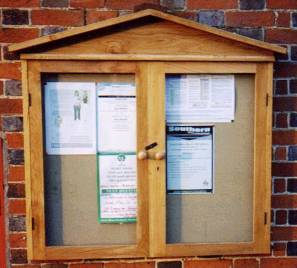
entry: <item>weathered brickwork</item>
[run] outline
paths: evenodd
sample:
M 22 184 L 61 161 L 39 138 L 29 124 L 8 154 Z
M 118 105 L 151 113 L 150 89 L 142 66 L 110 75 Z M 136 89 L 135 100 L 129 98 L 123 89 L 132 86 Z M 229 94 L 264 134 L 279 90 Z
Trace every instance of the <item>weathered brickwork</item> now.
M 0 0 L 0 131 L 5 143 L 5 175 L 8 234 L 7 232 L 8 261 L 11 268 L 130 268 L 177 267 L 192 268 L 196 267 L 237 268 L 270 268 L 283 267 L 290 268 L 297 267 L 297 0 L 133 0 Z M 85 261 L 45 263 L 27 263 L 26 240 L 26 227 L 24 167 L 22 99 L 21 74 L 19 56 L 9 52 L 7 48 L 9 44 L 27 40 L 114 17 L 133 12 L 145 8 L 156 8 L 163 11 L 169 11 L 174 14 L 199 22 L 257 39 L 284 46 L 288 49 L 288 55 L 277 56 L 274 74 L 274 84 L 272 170 L 273 179 L 272 196 L 272 237 L 271 254 L 263 256 L 238 256 L 225 258 L 195 259 L 177 259 L 165 261 L 161 260 L 129 262 L 95 262 Z

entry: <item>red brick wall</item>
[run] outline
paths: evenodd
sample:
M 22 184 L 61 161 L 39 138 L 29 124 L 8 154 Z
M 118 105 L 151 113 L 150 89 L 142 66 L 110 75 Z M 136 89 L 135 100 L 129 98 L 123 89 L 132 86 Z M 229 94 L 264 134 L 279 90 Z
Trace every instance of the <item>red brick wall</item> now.
M 23 154 L 23 139 L 21 86 L 20 81 L 21 74 L 18 56 L 7 51 L 7 45 L 12 43 L 19 42 L 55 32 L 132 12 L 143 8 L 155 6 L 165 11 L 169 10 L 177 14 L 193 20 L 269 42 L 287 46 L 289 53 L 285 56 L 279 56 L 275 68 L 274 94 L 273 157 L 272 238 L 271 255 L 265 256 L 233 257 L 222 259 L 190 260 L 184 259 L 166 264 L 159 264 L 159 267 L 179 267 L 182 261 L 185 268 L 204 267 L 231 268 L 252 268 L 297 267 L 297 131 L 297 0 L 155 0 L 0 0 L 0 51 L 0 118 L 1 135 L 4 139 L 5 145 L 5 171 L 7 222 L 7 240 L 9 267 L 20 268 L 111 268 L 115 267 L 136 268 L 146 268 L 155 267 L 158 261 L 134 263 L 90 263 L 86 264 L 82 261 L 78 263 L 44 263 L 28 264 L 26 258 L 25 204 Z

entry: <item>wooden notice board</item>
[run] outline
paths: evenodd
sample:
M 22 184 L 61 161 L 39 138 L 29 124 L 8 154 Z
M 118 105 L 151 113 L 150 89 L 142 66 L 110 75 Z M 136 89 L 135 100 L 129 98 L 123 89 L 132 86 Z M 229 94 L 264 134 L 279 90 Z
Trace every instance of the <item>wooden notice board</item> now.
M 272 89 L 274 53 L 287 53 L 285 48 L 255 40 L 154 10 L 146 10 L 126 15 L 13 45 L 8 49 L 21 54 L 24 107 L 24 140 L 25 146 L 27 244 L 29 260 L 58 260 L 174 257 L 246 254 L 259 254 L 268 253 L 270 249 L 271 144 Z M 135 106 L 135 149 L 132 153 L 135 164 L 135 189 L 125 189 L 126 193 L 134 193 L 134 202 L 124 213 L 136 207 L 134 216 L 117 222 L 98 216 L 98 192 L 100 165 L 98 170 L 98 152 L 83 154 L 47 154 L 47 138 L 50 132 L 47 125 L 45 93 L 45 84 L 50 82 L 109 83 L 133 83 Z M 209 131 L 207 143 L 212 159 L 207 161 L 213 172 L 206 182 L 212 184 L 211 188 L 191 192 L 181 191 L 173 193 L 167 190 L 167 176 L 173 168 L 169 170 L 168 153 L 166 86 L 167 78 L 171 75 L 198 75 L 235 77 L 234 118 L 223 121 L 195 122 L 194 130 Z M 103 125 L 98 120 L 86 128 L 92 133 L 108 129 L 110 122 Z M 119 143 L 126 144 L 131 136 L 113 141 L 114 133 L 110 132 L 110 144 Z M 80 106 L 76 103 L 73 107 L 74 119 L 80 118 Z M 88 91 L 95 99 L 97 87 L 90 86 L 94 89 Z M 118 155 L 117 161 L 125 161 L 126 154 Z M 57 127 L 62 122 L 57 116 Z M 106 198 L 106 202 L 112 202 L 112 198 Z M 70 145 L 67 152 L 75 149 Z M 99 107 L 93 115 L 98 116 Z

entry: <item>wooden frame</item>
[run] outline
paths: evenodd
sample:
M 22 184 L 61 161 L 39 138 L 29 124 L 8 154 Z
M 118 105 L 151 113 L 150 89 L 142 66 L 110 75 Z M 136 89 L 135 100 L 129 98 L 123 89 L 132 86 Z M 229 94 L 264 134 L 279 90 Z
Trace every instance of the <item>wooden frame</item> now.
M 269 253 L 270 249 L 270 208 L 271 182 L 270 178 L 271 170 L 271 146 L 272 74 L 272 63 L 260 63 L 256 64 L 250 63 L 155 63 L 150 66 L 154 71 L 152 78 L 151 89 L 154 101 L 158 100 L 158 104 L 152 110 L 153 116 L 149 116 L 149 129 L 153 129 L 157 127 L 160 129 L 165 129 L 165 114 L 164 110 L 165 96 L 165 73 L 194 74 L 204 73 L 211 74 L 224 74 L 228 73 L 237 74 L 243 73 L 255 75 L 255 108 L 254 115 L 255 119 L 254 126 L 254 174 L 253 178 L 254 186 L 253 192 L 254 196 L 253 205 L 253 241 L 245 243 L 229 243 L 197 244 L 193 243 L 189 244 L 185 243 L 177 244 L 166 244 L 166 184 L 165 161 L 149 163 L 149 178 L 150 196 L 149 200 L 150 204 L 150 257 L 200 256 L 211 255 L 224 255 L 247 254 Z M 159 132 L 153 131 L 149 133 L 150 140 L 158 141 L 164 151 L 165 132 Z M 157 110 L 156 107 L 164 107 Z M 155 125 L 157 120 L 158 126 Z
M 138 181 L 138 212 L 136 232 L 137 241 L 135 245 L 98 246 L 94 247 L 46 246 L 45 239 L 44 191 L 43 141 L 42 124 L 42 117 L 41 74 L 44 73 L 116 73 L 135 73 L 136 79 L 136 85 L 139 90 L 137 93 L 137 108 L 138 112 L 137 123 L 142 139 L 138 139 L 137 150 L 141 150 L 147 145 L 145 142 L 146 125 L 143 117 L 145 104 L 146 82 L 144 71 L 145 66 L 131 62 L 94 62 L 90 63 L 86 62 L 67 62 L 44 61 L 42 62 L 30 61 L 23 67 L 27 66 L 28 70 L 28 76 L 23 75 L 24 93 L 24 111 L 25 133 L 26 163 L 27 209 L 28 255 L 30 259 L 35 259 L 39 260 L 46 259 L 50 260 L 63 259 L 114 258 L 114 256 L 123 257 L 143 257 L 147 255 L 148 239 L 147 214 L 147 181 L 142 179 Z M 146 163 L 142 161 L 138 161 L 138 178 L 143 176 L 143 174 L 146 170 Z

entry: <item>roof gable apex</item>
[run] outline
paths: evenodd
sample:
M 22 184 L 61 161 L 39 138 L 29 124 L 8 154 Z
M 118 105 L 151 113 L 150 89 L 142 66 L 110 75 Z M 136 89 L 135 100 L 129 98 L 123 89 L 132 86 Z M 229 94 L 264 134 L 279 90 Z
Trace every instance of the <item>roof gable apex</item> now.
M 150 9 L 145 10 L 134 13 L 114 18 L 87 25 L 75 28 L 62 32 L 46 36 L 41 37 L 16 44 L 10 45 L 9 47 L 9 51 L 14 52 L 19 52 L 30 49 L 34 50 L 34 48 L 43 45 L 60 40 L 66 39 L 72 37 L 76 37 L 83 34 L 106 28 L 106 27 L 113 26 L 127 22 L 151 16 L 157 18 L 165 20 L 188 27 L 225 38 L 230 40 L 255 47 L 255 49 L 258 48 L 284 54 L 286 53 L 286 49 L 280 46 L 253 39 L 233 33 L 228 32 L 223 30 L 212 27 L 179 17 L 159 11 Z

